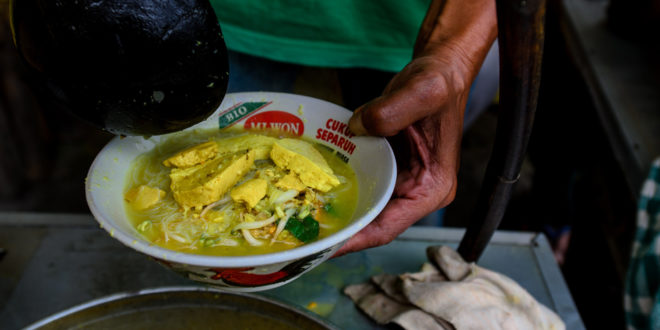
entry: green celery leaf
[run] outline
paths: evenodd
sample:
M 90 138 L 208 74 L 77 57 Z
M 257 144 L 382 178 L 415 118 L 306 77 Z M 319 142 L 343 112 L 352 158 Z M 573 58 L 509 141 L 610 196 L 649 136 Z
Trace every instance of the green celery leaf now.
M 323 207 L 323 208 L 326 213 L 334 215 L 335 213 L 334 207 L 330 203 L 326 203 Z
M 287 222 L 285 229 L 289 231 L 292 235 L 301 241 L 305 243 L 309 242 L 317 238 L 319 233 L 319 225 L 317 221 L 313 219 L 312 215 L 308 215 L 308 216 L 301 220 L 291 217 Z

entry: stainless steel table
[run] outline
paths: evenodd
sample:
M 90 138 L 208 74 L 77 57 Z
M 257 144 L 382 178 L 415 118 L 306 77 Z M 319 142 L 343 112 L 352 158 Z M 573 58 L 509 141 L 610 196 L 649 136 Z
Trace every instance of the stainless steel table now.
M 0 261 L 0 329 L 18 329 L 59 311 L 90 300 L 117 293 L 164 286 L 192 286 L 196 284 L 164 268 L 142 255 L 116 241 L 100 228 L 90 215 L 15 213 L 0 213 L 0 247 L 7 251 Z M 341 329 L 376 329 L 380 328 L 361 313 L 349 299 L 340 292 L 345 285 L 366 281 L 373 275 L 384 272 L 396 274 L 417 271 L 426 258 L 425 248 L 430 245 L 444 244 L 455 248 L 465 231 L 457 229 L 426 227 L 412 227 L 393 242 L 388 245 L 348 255 L 328 261 L 288 285 L 260 294 L 315 312 Z M 541 234 L 514 232 L 497 232 L 479 262 L 483 266 L 507 275 L 524 287 L 539 301 L 558 313 L 569 329 L 584 329 L 582 322 L 545 237 Z

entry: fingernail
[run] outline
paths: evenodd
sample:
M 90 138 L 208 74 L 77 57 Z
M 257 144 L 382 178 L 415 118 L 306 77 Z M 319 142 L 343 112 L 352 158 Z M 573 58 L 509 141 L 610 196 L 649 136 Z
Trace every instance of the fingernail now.
M 362 107 L 361 107 L 356 110 L 352 116 L 349 121 L 349 128 L 353 134 L 358 135 L 367 135 L 368 133 L 362 122 Z

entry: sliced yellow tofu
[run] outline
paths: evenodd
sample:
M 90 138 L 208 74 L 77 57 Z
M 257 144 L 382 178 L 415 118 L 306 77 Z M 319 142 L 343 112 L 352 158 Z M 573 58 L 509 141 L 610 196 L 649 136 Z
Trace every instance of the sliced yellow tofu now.
M 268 183 L 265 179 L 256 178 L 247 181 L 231 190 L 230 195 L 232 199 L 236 202 L 245 202 L 252 209 L 266 194 L 268 186 Z
M 217 158 L 202 164 L 187 168 L 178 168 L 172 169 L 170 176 L 173 195 L 178 204 L 185 209 L 192 208 L 200 209 L 204 206 L 212 203 L 218 200 L 246 174 L 254 164 L 255 156 L 255 151 L 249 151 L 245 153 L 240 153 L 230 157 Z
M 217 143 L 213 141 L 207 141 L 209 142 L 202 143 L 186 149 L 163 161 L 163 165 L 170 167 L 175 167 L 184 168 L 189 167 L 203 163 L 208 160 L 213 159 L 217 155 L 218 147 Z
M 279 188 L 285 191 L 290 190 L 295 190 L 299 192 L 304 191 L 307 186 L 299 179 L 295 173 L 291 172 L 278 180 L 274 185 Z
M 124 198 L 134 209 L 139 210 L 144 210 L 152 207 L 166 195 L 165 191 L 157 188 L 153 188 L 146 185 L 141 185 L 131 189 L 125 194 Z
M 247 134 L 228 138 L 224 138 L 218 141 L 218 148 L 217 152 L 220 157 L 227 155 L 246 151 L 249 149 L 255 151 L 255 160 L 264 160 L 269 158 L 270 152 L 274 142 L 278 140 L 272 137 L 254 134 Z
M 306 186 L 325 192 L 340 184 L 340 182 L 335 175 L 319 151 L 314 148 L 311 143 L 298 139 L 291 139 L 288 138 L 279 140 L 273 145 L 270 156 L 273 161 L 277 166 L 295 173 Z

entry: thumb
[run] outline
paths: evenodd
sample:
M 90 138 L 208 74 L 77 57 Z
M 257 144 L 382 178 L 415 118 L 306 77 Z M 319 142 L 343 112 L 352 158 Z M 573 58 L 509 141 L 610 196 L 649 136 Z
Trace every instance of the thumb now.
M 416 77 L 400 82 L 399 87 L 359 107 L 354 113 L 349 122 L 349 127 L 354 134 L 361 135 L 392 136 L 421 119 L 434 113 L 446 102 L 447 96 L 446 85 L 442 79 L 427 77 Z

